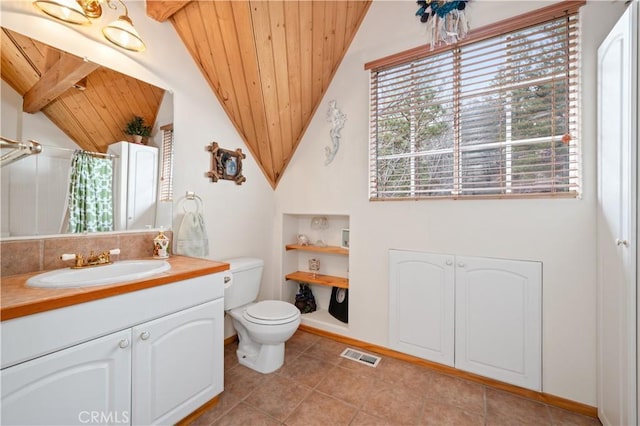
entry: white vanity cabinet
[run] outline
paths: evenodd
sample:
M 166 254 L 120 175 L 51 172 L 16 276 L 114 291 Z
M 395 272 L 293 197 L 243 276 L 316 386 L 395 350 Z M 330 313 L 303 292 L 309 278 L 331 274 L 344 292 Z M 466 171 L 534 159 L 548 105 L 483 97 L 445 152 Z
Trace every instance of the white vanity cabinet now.
M 176 423 L 223 391 L 223 347 L 224 287 L 222 273 L 216 273 L 2 322 L 2 401 L 1 424 L 13 425 L 32 424 L 53 425 L 94 424 L 143 425 Z

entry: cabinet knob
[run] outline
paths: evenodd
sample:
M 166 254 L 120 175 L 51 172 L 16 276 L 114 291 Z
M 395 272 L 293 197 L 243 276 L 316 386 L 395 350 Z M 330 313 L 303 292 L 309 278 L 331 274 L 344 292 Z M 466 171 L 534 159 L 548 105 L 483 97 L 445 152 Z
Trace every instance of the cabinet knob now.
M 464 268 L 466 266 L 465 263 L 461 262 L 458 262 L 457 266 L 461 268 Z
M 128 339 L 127 338 L 123 338 L 125 339 L 120 340 L 119 345 L 119 347 L 123 349 L 128 347 L 130 343 Z
M 617 246 L 621 246 L 628 247 L 629 244 L 627 240 L 620 239 L 616 239 L 615 241 Z
M 453 261 L 449 259 L 447 260 L 446 261 L 446 265 L 451 266 L 453 263 Z
M 140 339 L 143 340 L 148 340 L 150 337 L 150 333 L 147 331 L 145 331 L 140 334 Z

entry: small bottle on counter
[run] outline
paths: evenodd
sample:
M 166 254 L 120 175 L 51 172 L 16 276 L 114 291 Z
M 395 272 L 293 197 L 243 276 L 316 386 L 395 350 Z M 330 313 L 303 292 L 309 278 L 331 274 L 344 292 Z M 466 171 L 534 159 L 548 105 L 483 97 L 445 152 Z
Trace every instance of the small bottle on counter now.
M 169 253 L 168 250 L 170 242 L 170 239 L 164 234 L 164 230 L 161 229 L 158 235 L 153 239 L 154 244 L 153 257 L 160 259 L 165 259 L 169 257 Z

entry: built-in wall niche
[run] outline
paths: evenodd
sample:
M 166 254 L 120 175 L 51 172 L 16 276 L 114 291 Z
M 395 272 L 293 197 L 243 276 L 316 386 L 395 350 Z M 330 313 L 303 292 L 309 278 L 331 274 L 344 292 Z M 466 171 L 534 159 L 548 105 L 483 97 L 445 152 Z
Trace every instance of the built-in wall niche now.
M 329 306 L 333 287 L 349 288 L 349 248 L 341 247 L 342 243 L 343 230 L 349 229 L 349 216 L 345 215 L 317 213 L 319 214 L 283 214 L 283 233 L 282 237 L 283 257 L 281 299 L 293 303 L 300 283 L 305 282 L 309 284 L 316 300 L 317 312 L 302 314 L 302 324 L 328 331 L 343 334 L 348 328 L 348 324 L 337 319 L 329 313 Z M 309 259 L 320 259 L 320 268 L 315 277 L 309 267 Z M 307 238 L 309 245 L 299 244 L 299 238 L 302 234 Z M 326 218 L 326 226 L 323 219 L 314 221 L 314 218 Z

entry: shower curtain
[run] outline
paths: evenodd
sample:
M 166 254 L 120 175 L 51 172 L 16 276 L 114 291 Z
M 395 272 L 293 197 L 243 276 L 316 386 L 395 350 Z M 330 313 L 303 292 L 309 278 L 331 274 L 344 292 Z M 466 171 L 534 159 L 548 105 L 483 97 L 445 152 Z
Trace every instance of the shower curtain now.
M 69 189 L 68 212 L 69 218 L 68 233 L 75 233 L 109 231 L 113 231 L 113 196 L 112 191 L 113 171 L 112 158 L 99 158 L 87 152 L 78 150 L 73 154 Z

